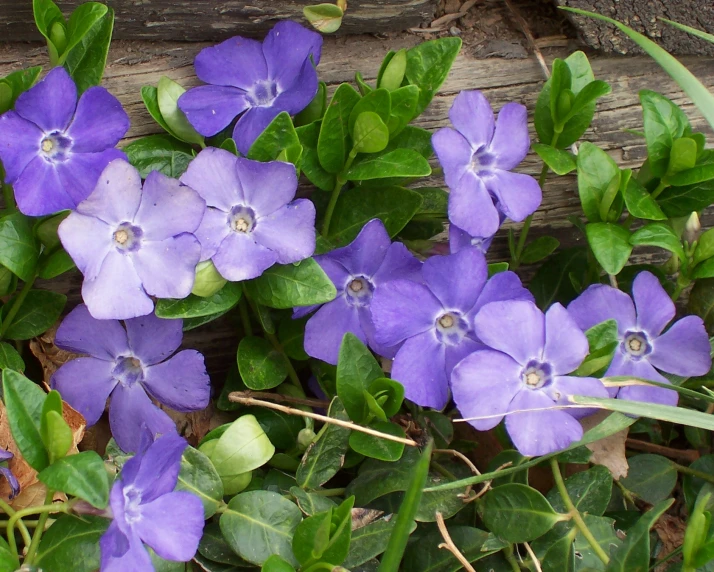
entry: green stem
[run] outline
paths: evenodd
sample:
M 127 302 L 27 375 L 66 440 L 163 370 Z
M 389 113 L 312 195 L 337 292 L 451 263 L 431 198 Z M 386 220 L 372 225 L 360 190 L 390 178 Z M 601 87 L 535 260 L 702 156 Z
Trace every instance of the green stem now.
M 671 552 L 665 556 L 660 560 L 659 560 L 648 569 L 650 570 L 656 570 L 660 565 L 681 553 L 683 549 L 683 546 L 678 546 L 680 547 L 676 548 Z
M 44 531 L 46 522 L 49 517 L 49 513 L 42 513 L 38 520 L 38 526 L 36 527 L 23 564 L 29 565 L 33 563 L 34 557 L 39 547 L 40 540 Z M 51 505 L 54 497 L 54 491 L 48 488 L 45 499 L 44 505 Z
M 31 538 L 28 530 L 24 522 L 20 520 L 19 527 L 20 531 L 24 544 L 28 546 L 31 542 Z M 1 510 L 10 517 L 14 515 L 16 511 L 7 503 L 4 500 L 0 499 L 0 510 Z M 7 521 L 4 521 L 1 526 L 6 527 L 7 525 Z
M 239 310 L 241 321 L 244 331 L 244 336 L 252 336 L 252 331 L 251 323 L 248 305 L 245 292 L 241 297 L 239 303 Z
M 579 512 L 573 503 L 569 495 L 566 487 L 556 458 L 552 458 L 550 462 L 556 486 L 565 505 L 568 510 L 570 515 L 583 536 L 591 546 L 593 550 L 606 566 L 609 562 L 609 557 L 597 541 L 587 526 Z
M 14 196 L 13 188 L 9 185 L 2 183 L 2 191 L 5 207 L 8 212 L 13 212 L 17 209 L 16 204 Z
M 512 544 L 502 550 L 506 560 L 507 560 L 511 567 L 514 572 L 520 572 L 520 566 L 514 554 L 514 545 Z
M 653 192 L 651 194 L 652 199 L 656 199 L 664 190 L 670 186 L 670 185 L 663 180 L 660 180 L 660 182 Z
M 37 275 L 34 273 L 30 280 L 26 281 L 16 298 L 6 316 L 3 320 L 0 326 L 0 340 L 4 337 L 21 307 L 24 301 L 34 284 Z
M 703 471 L 698 470 L 672 462 L 672 466 L 679 472 L 688 475 L 704 480 L 711 483 L 714 483 L 714 475 L 708 473 Z
M 342 188 L 346 182 L 345 176 L 357 154 L 352 150 L 349 155 L 345 164 L 342 170 L 336 177 L 335 187 L 333 188 L 329 203 L 327 207 L 323 221 L 322 231 L 321 233 L 324 238 L 328 237 L 331 220 Z
M 54 504 L 48 504 L 40 506 L 31 507 L 15 512 L 8 521 L 7 528 L 7 533 L 8 543 L 12 552 L 15 556 L 19 557 L 14 536 L 14 528 L 18 521 L 26 516 L 58 513 L 68 513 L 74 503 L 72 500 L 64 503 Z M 30 544 L 33 542 L 30 539 Z

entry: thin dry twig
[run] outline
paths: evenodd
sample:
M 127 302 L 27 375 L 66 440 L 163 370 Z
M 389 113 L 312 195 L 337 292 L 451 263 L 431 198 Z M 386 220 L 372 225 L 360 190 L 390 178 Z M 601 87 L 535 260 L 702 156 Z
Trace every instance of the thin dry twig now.
M 313 407 L 321 408 L 326 410 L 330 406 L 330 401 L 308 398 L 300 398 L 281 394 L 266 392 L 261 392 L 249 390 L 234 393 L 237 395 L 281 403 L 288 403 Z
M 533 563 L 536 570 L 536 572 L 542 572 L 542 568 L 540 563 L 538 559 L 530 546 L 527 542 L 523 543 Z
M 458 549 L 451 538 L 449 533 L 446 527 L 444 519 L 441 513 L 437 511 L 435 514 L 438 528 L 445 543 L 438 544 L 438 548 L 447 549 L 461 564 L 467 572 L 476 572 L 469 562 Z
M 230 401 L 250 406 L 257 406 L 275 410 L 288 414 L 311 418 L 326 423 L 340 426 L 349 429 L 368 434 L 377 437 L 411 446 L 418 446 L 417 442 L 411 439 L 403 438 L 384 433 L 349 422 L 314 413 L 293 408 L 266 401 L 244 396 L 242 392 L 231 392 L 228 397 Z
M 478 469 L 467 456 L 460 452 L 456 450 L 452 449 L 438 449 L 433 451 L 434 454 L 450 454 L 457 457 L 465 463 L 476 476 L 481 474 Z M 470 498 L 470 493 L 472 489 L 472 485 L 469 485 L 464 492 L 462 496 L 465 500 L 465 502 L 469 502 L 473 499 Z
M 446 28 L 440 27 L 443 25 L 448 24 L 465 16 L 468 12 L 479 0 L 467 0 L 461 7 L 458 12 L 446 14 L 436 19 L 431 22 L 429 28 L 419 29 L 421 28 L 412 28 L 411 31 L 427 31 L 431 32 L 442 31 Z
M 506 5 L 523 33 L 543 72 L 547 78 L 550 78 L 550 70 L 529 28 L 527 23 L 519 11 L 510 0 L 504 0 Z
M 685 461 L 690 463 L 700 458 L 700 453 L 695 450 L 684 450 L 676 449 L 648 442 L 630 438 L 626 440 L 626 447 L 634 450 L 657 454 L 673 459 Z

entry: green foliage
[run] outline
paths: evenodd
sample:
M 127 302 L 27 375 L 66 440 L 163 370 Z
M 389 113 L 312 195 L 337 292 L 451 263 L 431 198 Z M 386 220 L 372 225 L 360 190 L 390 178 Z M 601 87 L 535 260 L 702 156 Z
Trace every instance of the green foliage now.
M 109 499 L 109 485 L 107 473 L 102 458 L 94 451 L 84 451 L 77 454 L 68 456 L 54 462 L 39 473 L 38 479 L 51 489 L 64 492 L 70 495 L 84 499 L 94 507 L 101 509 L 107 506 Z
M 126 146 L 124 150 L 130 163 L 139 170 L 140 175 L 144 178 L 152 171 L 158 171 L 167 176 L 177 178 L 184 173 L 193 157 L 190 145 L 186 144 L 171 136 L 165 135 L 151 135 L 135 141 Z
M 273 308 L 282 309 L 319 304 L 331 301 L 336 295 L 336 290 L 332 282 L 321 268 L 311 257 L 296 264 L 290 265 L 275 265 L 264 272 L 260 277 L 245 283 L 246 291 L 255 302 Z
M 78 572 L 91 572 L 98 569 L 100 565 L 100 552 L 99 539 L 106 531 L 110 523 L 109 519 L 93 516 L 85 516 L 79 517 L 67 515 L 61 515 L 52 525 L 42 537 L 37 556 L 37 564 L 44 570 L 51 572 L 61 572 L 65 570 L 72 570 Z
M 253 336 L 248 336 L 241 339 L 238 349 L 237 363 L 241 377 L 248 388 L 260 391 L 276 387 L 282 383 L 288 375 L 288 363 L 284 354 L 278 351 L 266 340 Z

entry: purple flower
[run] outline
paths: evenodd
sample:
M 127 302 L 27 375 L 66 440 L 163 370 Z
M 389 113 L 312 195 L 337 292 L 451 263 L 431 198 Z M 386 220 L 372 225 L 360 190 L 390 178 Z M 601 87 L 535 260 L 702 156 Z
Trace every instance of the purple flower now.
M 205 408 L 209 404 L 210 380 L 205 368 L 203 355 L 194 350 L 184 350 L 171 357 L 182 342 L 182 320 L 159 319 L 153 314 L 124 321 L 124 328 L 118 320 L 97 320 L 91 316 L 86 306 L 80 305 L 70 312 L 57 330 L 55 342 L 59 348 L 88 355 L 68 362 L 60 367 L 52 376 L 51 385 L 60 392 L 64 400 L 85 417 L 88 426 L 95 424 L 105 410 L 106 401 L 110 396 L 109 419 L 112 432 L 120 448 L 125 451 L 136 451 L 140 442 L 143 423 L 154 434 L 175 432 L 175 425 L 165 412 L 154 405 L 151 398 L 177 411 L 193 411 Z
M 507 301 L 492 303 L 484 307 L 475 318 L 474 329 L 477 336 L 488 348 L 469 355 L 455 367 L 451 379 L 454 400 L 463 417 L 476 429 L 485 430 L 493 428 L 506 416 L 506 428 L 519 453 L 528 456 L 542 455 L 563 449 L 582 438 L 583 429 L 576 419 L 590 412 L 582 409 L 556 410 L 553 406 L 567 404 L 569 395 L 581 395 L 607 397 L 607 391 L 598 379 L 567 376 L 579 366 L 589 351 L 587 339 L 564 307 L 556 302 L 545 315 L 530 301 Z
M 393 357 L 397 348 L 383 346 L 375 340 L 370 304 L 376 291 L 387 282 L 396 278 L 402 278 L 418 280 L 421 264 L 401 243 L 392 243 L 382 221 L 374 218 L 365 225 L 353 242 L 346 246 L 314 258 L 333 282 L 337 290 L 337 297 L 327 304 L 296 309 L 294 317 L 300 317 L 320 307 L 306 324 L 304 347 L 309 355 L 331 364 L 337 364 L 340 346 L 344 335 L 349 332 L 353 334 L 379 354 L 386 357 Z
M 670 382 L 656 370 L 682 376 L 697 376 L 706 374 L 710 369 L 712 363 L 710 355 L 711 348 L 702 319 L 697 316 L 687 316 L 674 323 L 667 331 L 663 331 L 677 313 L 674 304 L 655 276 L 648 272 L 641 272 L 636 276 L 632 287 L 634 302 L 626 293 L 606 285 L 592 285 L 568 306 L 569 311 L 581 329 L 586 330 L 595 325 L 610 319 L 617 321 L 619 343 L 605 376 L 630 376 L 663 383 Z M 674 391 L 652 386 L 624 386 L 618 391 L 614 388 L 611 396 L 629 400 L 677 405 L 678 394 Z
M 423 284 L 409 280 L 399 279 L 388 282 L 374 293 L 371 308 L 376 342 L 389 347 L 405 342 L 397 352 L 392 367 L 392 377 L 404 385 L 407 398 L 421 406 L 443 409 L 449 398 L 449 377 L 454 366 L 467 355 L 483 347 L 473 331 L 473 319 L 484 305 L 493 301 L 519 299 L 531 300 L 532 296 L 522 285 L 517 275 L 512 272 L 500 272 L 487 281 L 487 267 L 484 255 L 476 248 L 468 248 L 447 256 L 434 256 L 425 261 L 422 267 Z
M 110 505 L 114 520 L 100 540 L 102 572 L 141 572 L 154 570 L 149 554 L 142 544 L 148 545 L 163 559 L 186 562 L 194 556 L 203 532 L 204 524 L 204 511 L 200 499 L 191 493 L 183 491 L 174 491 L 177 481 L 183 452 L 187 446 L 186 441 L 174 433 L 160 437 L 144 451 L 138 453 L 126 462 L 119 477 L 113 485 L 110 496 Z
M 449 226 L 449 245 L 451 253 L 455 253 L 465 248 L 474 247 L 484 254 L 486 254 L 492 242 L 494 235 L 483 237 L 472 236 L 468 233 L 455 225 L 454 223 Z
M 19 96 L 14 109 L 0 116 L 0 156 L 6 173 L 4 182 L 13 185 L 16 200 L 20 211 L 29 216 L 40 216 L 74 208 L 91 193 L 101 173 L 110 161 L 126 156 L 114 147 L 129 129 L 129 119 L 118 100 L 102 87 L 91 87 L 77 100 L 77 87 L 63 67 L 56 67 L 39 83 Z
M 272 265 L 294 263 L 311 256 L 315 248 L 315 207 L 308 199 L 293 200 L 297 189 L 297 177 L 295 168 L 291 163 L 277 162 L 261 162 L 240 158 L 225 150 L 208 148 L 198 154 L 180 180 L 197 191 L 208 205 L 196 234 L 201 244 L 200 261 L 211 259 L 219 273 L 229 281 L 240 281 L 256 278 Z
M 11 490 L 9 497 L 12 500 L 20 491 L 20 486 L 18 480 L 9 468 L 4 466 L 0 466 L 0 472 L 7 480 Z M 14 456 L 11 452 L 0 448 L 0 463 L 11 460 Z
M 196 130 L 206 136 L 213 136 L 228 126 L 235 117 L 242 113 L 233 131 L 233 137 L 240 152 L 245 156 L 257 137 L 279 113 L 285 111 L 293 115 L 304 109 L 317 93 L 318 81 L 315 67 L 320 61 L 322 37 L 292 21 L 280 21 L 268 34 L 263 43 L 238 36 L 201 51 L 196 58 L 194 64 L 196 75 L 208 85 L 191 89 L 180 97 L 178 104 Z
M 195 191 L 155 171 L 149 174 L 143 186 L 138 171 L 122 159 L 109 164 L 102 173 L 94 191 L 58 228 L 61 242 L 84 276 L 81 295 L 93 317 L 100 319 L 126 319 L 150 314 L 155 306 L 150 296 L 162 298 L 184 298 L 191 292 L 201 248 L 194 234 L 203 216 L 205 204 Z
M 537 181 L 528 175 L 509 172 L 525 158 L 530 146 L 526 107 L 516 103 L 508 103 L 501 110 L 495 124 L 492 110 L 485 96 L 480 91 L 463 91 L 455 99 L 449 113 L 450 120 L 456 129 L 442 128 L 432 136 L 432 145 L 443 168 L 446 182 L 450 190 L 449 203 L 449 217 L 452 222 L 472 236 L 487 237 L 495 234 L 500 224 L 499 212 L 515 221 L 522 221 L 540 206 L 542 195 Z

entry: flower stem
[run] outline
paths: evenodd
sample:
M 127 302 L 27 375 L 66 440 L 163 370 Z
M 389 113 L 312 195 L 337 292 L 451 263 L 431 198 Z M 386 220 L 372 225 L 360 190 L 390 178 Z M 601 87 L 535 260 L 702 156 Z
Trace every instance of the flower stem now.
M 38 520 L 38 526 L 36 527 L 23 564 L 32 564 L 35 555 L 39 546 L 40 540 L 42 536 L 46 522 L 49 517 L 49 513 L 46 512 L 41 514 Z M 54 490 L 48 489 L 45 497 L 44 506 L 52 505 L 54 494 Z
M 596 554 L 606 566 L 609 562 L 609 557 L 597 541 L 587 526 L 579 512 L 573 503 L 569 495 L 566 487 L 556 458 L 552 458 L 550 462 L 556 486 L 564 503 L 577 527 L 583 536 L 589 543 Z
M 245 293 L 241 296 L 239 303 L 239 310 L 241 321 L 243 328 L 244 332 L 244 336 L 252 336 L 252 330 L 249 312 L 248 305 Z
M 511 567 L 514 572 L 520 572 L 520 566 L 514 554 L 514 546 L 515 545 L 511 544 L 502 550 L 506 560 L 507 560 Z
M 337 174 L 334 188 L 333 188 L 329 203 L 327 207 L 323 221 L 322 231 L 321 233 L 324 238 L 328 237 L 330 225 L 334 210 L 342 188 L 346 182 L 345 176 L 357 154 L 353 149 L 350 153 L 344 166 L 340 173 Z
M 714 475 L 708 473 L 703 471 L 698 470 L 672 462 L 672 466 L 679 472 L 697 478 L 704 480 L 710 483 L 714 483 Z
M 8 543 L 13 554 L 19 557 L 14 536 L 14 528 L 18 521 L 26 516 L 35 515 L 41 515 L 47 513 L 68 513 L 74 501 L 67 501 L 67 502 L 56 504 L 47 504 L 40 506 L 31 507 L 15 512 L 8 521 L 7 528 L 7 533 Z
M 660 182 L 653 192 L 651 193 L 651 197 L 654 199 L 658 197 L 666 188 L 670 186 L 670 185 L 663 180 L 660 180 Z
M 26 524 L 22 521 L 20 521 L 18 526 L 25 545 L 29 545 L 31 542 L 31 538 L 28 530 L 27 529 Z M 0 499 L 0 510 L 1 510 L 10 517 L 14 515 L 16 511 L 7 503 L 4 500 Z M 7 520 L 0 525 L 7 528 Z M 29 525 L 29 521 L 27 524 Z
M 23 286 L 12 305 L 5 318 L 0 326 L 0 340 L 4 337 L 21 307 L 25 299 L 31 290 L 37 276 L 35 272 L 30 280 L 26 281 Z

